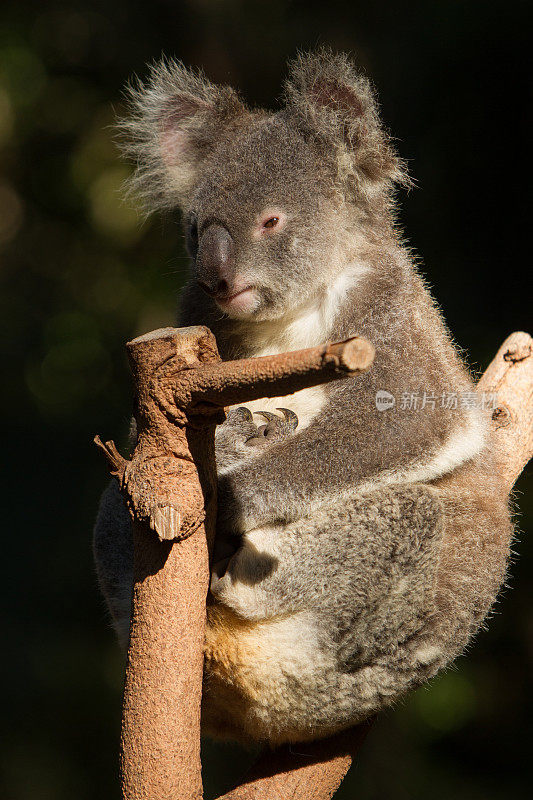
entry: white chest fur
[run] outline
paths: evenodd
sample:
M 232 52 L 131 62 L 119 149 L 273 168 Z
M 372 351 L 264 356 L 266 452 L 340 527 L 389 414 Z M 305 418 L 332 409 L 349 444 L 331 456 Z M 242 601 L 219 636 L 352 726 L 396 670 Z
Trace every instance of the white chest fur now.
M 317 296 L 298 312 L 285 319 L 268 322 L 259 326 L 250 327 L 247 331 L 251 353 L 257 357 L 290 351 L 322 344 L 331 339 L 332 326 L 340 305 L 348 292 L 369 269 L 364 264 L 354 262 L 348 264 Z M 319 386 L 302 390 L 286 396 L 258 400 L 245 404 L 252 412 L 263 411 L 275 412 L 277 408 L 284 407 L 295 412 L 299 420 L 298 430 L 302 430 L 309 425 L 322 409 L 327 401 L 327 396 L 324 388 Z

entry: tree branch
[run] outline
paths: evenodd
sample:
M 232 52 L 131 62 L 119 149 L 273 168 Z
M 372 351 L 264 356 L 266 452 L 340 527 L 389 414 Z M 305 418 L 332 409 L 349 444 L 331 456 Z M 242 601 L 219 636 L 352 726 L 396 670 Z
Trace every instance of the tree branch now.
M 515 332 L 504 341 L 497 354 L 478 383 L 478 392 L 497 395 L 497 406 L 492 415 L 493 433 L 497 446 L 500 473 L 504 478 L 510 491 L 525 466 L 533 455 L 533 339 L 529 334 L 522 332 Z
M 374 721 L 373 718 L 355 727 L 323 740 L 282 746 L 271 752 L 265 752 L 256 762 L 235 789 L 217 799 L 220 800 L 301 800 L 329 800 L 336 792 L 362 745 Z

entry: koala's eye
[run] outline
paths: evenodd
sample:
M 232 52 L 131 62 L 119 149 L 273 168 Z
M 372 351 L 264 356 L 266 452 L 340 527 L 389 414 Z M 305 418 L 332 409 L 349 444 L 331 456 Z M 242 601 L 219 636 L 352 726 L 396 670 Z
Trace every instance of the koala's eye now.
M 276 237 L 279 231 L 283 230 L 287 220 L 287 215 L 285 212 L 275 207 L 269 209 L 265 209 L 261 217 L 257 218 L 256 226 L 253 232 L 254 238 L 258 239 L 262 237 L 263 235 L 268 237 L 272 233 L 274 233 L 273 229 L 276 229 Z

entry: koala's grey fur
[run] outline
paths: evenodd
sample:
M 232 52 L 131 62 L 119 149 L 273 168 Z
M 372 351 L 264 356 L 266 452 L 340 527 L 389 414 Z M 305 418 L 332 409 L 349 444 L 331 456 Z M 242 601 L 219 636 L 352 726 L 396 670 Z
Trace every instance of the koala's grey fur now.
M 219 513 L 206 645 L 204 723 L 206 732 L 239 738 L 251 737 L 275 743 L 320 737 L 362 720 L 430 677 L 463 650 L 491 607 L 505 574 L 511 534 L 506 491 L 494 469 L 485 413 L 466 399 L 474 389 L 436 307 L 394 225 L 393 185 L 408 182 L 404 167 L 382 127 L 371 88 L 346 57 L 323 50 L 293 61 L 281 111 L 248 110 L 232 89 L 215 86 L 176 62 L 164 61 L 154 67 L 148 83 L 131 89 L 132 115 L 123 123 L 127 151 L 138 163 L 132 186 L 144 198 L 148 209 L 180 207 L 188 230 L 193 277 L 183 292 L 180 325 L 206 324 L 214 331 L 222 358 L 275 353 L 362 333 L 376 346 L 376 363 L 366 375 L 249 406 L 253 410 L 286 407 L 297 413 L 298 426 L 262 419 L 234 409 L 217 433 Z M 103 495 L 94 537 L 99 579 L 123 645 L 127 640 L 131 583 L 131 536 L 128 516 L 115 485 Z M 225 313 L 196 283 L 203 269 L 196 251 L 214 224 L 228 233 L 235 249 L 230 282 L 252 286 L 253 309 Z M 283 215 L 283 228 L 265 236 L 259 220 L 266 214 Z M 380 412 L 374 400 L 379 389 L 395 395 L 396 406 Z M 402 407 L 403 394 L 421 397 L 423 407 L 416 411 Z M 440 402 L 452 393 L 460 395 L 456 409 Z

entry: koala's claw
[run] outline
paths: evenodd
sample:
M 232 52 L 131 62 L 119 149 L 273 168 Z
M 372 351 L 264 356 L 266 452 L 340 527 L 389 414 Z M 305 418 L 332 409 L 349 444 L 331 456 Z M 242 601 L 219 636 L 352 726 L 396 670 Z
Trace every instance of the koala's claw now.
M 259 426 L 253 436 L 246 439 L 245 444 L 249 446 L 256 446 L 274 441 L 279 441 L 292 434 L 298 425 L 298 417 L 293 411 L 283 408 L 279 408 L 283 417 L 268 411 L 258 411 L 254 413 L 260 416 L 267 420 L 267 424 Z
M 294 431 L 297 428 L 299 421 L 296 413 L 289 409 L 280 407 L 275 410 L 282 412 L 285 417 L 286 422 L 290 429 Z
M 247 407 L 243 406 L 237 408 L 231 413 L 236 418 L 240 417 L 243 421 L 248 422 L 253 422 L 253 414 Z
M 265 411 L 257 411 L 256 414 L 265 418 L 269 423 L 273 421 L 274 420 L 279 419 L 278 415 L 275 414 L 271 412 Z

